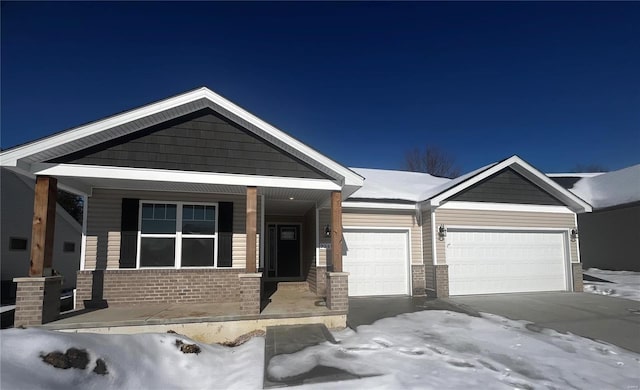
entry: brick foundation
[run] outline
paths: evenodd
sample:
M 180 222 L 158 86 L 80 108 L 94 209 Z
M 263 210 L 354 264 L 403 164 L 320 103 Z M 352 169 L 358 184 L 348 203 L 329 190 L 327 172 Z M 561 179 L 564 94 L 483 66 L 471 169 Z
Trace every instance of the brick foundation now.
M 575 292 L 583 292 L 583 275 L 582 264 L 580 263 L 572 263 L 573 290 Z
M 60 298 L 62 282 L 62 277 L 58 276 L 52 277 L 33 277 L 15 278 L 13 282 L 17 282 L 16 303 L 14 322 L 14 327 L 23 326 L 39 325 L 56 320 L 60 313 Z
M 425 278 L 425 266 L 421 264 L 419 265 L 411 265 L 412 275 L 412 296 L 422 296 L 426 295 Z
M 425 265 L 425 283 L 427 295 L 440 298 L 444 298 L 449 296 L 449 288 L 448 265 Z
M 261 281 L 262 273 L 250 273 L 246 274 L 239 274 L 239 282 L 240 286 L 239 290 L 240 300 L 240 307 L 242 314 L 254 314 L 256 315 L 260 313 L 261 295 Z
M 326 272 L 326 291 L 327 295 L 326 298 L 327 306 L 330 310 L 347 311 L 348 309 L 348 273 L 340 272 Z
M 113 270 L 78 271 L 76 298 L 77 308 L 125 305 L 160 303 L 207 303 L 240 302 L 240 282 L 238 276 L 245 269 L 115 269 Z
M 307 281 L 309 284 L 310 291 L 314 292 L 317 296 L 326 296 L 326 266 L 321 266 L 311 265 L 307 278 Z

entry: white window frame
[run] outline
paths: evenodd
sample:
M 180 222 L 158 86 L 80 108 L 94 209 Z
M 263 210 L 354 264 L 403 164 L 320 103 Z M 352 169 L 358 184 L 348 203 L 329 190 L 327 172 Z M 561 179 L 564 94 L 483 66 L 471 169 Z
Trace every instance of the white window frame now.
M 201 202 L 179 201 L 145 200 L 139 200 L 139 207 L 137 244 L 136 265 L 136 269 L 211 269 L 218 268 L 218 218 L 219 208 L 217 202 Z M 172 234 L 153 234 L 141 232 L 143 204 L 155 204 L 176 205 L 176 232 Z M 155 267 L 141 266 L 140 262 L 141 248 L 141 242 L 142 238 L 175 238 L 174 259 L 174 266 L 167 266 Z M 208 206 L 215 206 L 215 226 L 213 235 L 205 234 L 182 234 L 183 215 L 183 205 Z M 195 239 L 200 238 L 214 239 L 214 266 L 190 266 L 182 267 L 182 239 Z M 225 269 L 230 267 L 221 267 Z

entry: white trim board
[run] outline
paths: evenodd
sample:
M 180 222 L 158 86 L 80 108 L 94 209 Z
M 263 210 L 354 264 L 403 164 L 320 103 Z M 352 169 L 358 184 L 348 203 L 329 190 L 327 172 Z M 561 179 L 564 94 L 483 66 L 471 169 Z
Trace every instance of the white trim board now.
M 499 203 L 479 202 L 449 201 L 439 206 L 439 209 L 471 210 L 502 211 L 534 212 L 570 214 L 576 214 L 565 206 L 542 205 L 522 204 Z
M 33 165 L 32 173 L 39 175 L 50 175 L 55 176 L 129 180 L 186 183 L 216 184 L 227 185 L 284 188 L 311 189 L 335 191 L 342 189 L 338 184 L 326 179 L 287 178 L 283 177 L 200 172 L 142 168 L 82 165 L 76 164 L 53 164 L 39 163 Z
M 342 208 L 352 208 L 375 209 L 402 210 L 410 210 L 415 211 L 416 207 L 415 204 L 402 204 L 394 203 L 372 202 L 360 202 L 346 201 L 342 203 Z

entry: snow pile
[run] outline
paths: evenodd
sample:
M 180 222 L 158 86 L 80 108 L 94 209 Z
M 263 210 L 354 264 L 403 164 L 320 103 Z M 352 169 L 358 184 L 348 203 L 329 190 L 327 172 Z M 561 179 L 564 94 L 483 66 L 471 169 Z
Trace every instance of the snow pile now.
M 136 389 L 233 389 L 262 388 L 264 338 L 255 338 L 238 347 L 232 348 L 215 345 L 198 344 L 200 353 L 182 353 L 176 343 L 177 338 L 185 344 L 194 343 L 182 335 L 170 334 L 106 335 L 83 333 L 66 333 L 35 329 L 8 329 L 0 332 L 2 343 L 0 388 L 5 389 Z M 55 351 L 65 352 L 70 348 L 84 349 L 88 352 L 90 360 L 86 370 L 73 368 L 65 369 L 56 368 L 43 362 L 40 356 Z M 92 372 L 99 358 L 106 363 L 107 375 L 101 375 Z
M 633 388 L 640 383 L 640 355 L 603 343 L 570 334 L 563 334 L 524 322 L 509 320 L 499 316 L 484 314 L 482 319 L 459 313 L 444 311 L 424 311 L 381 320 L 369 326 L 358 326 L 357 332 L 347 331 L 335 335 L 341 342 L 336 345 L 326 343 L 289 355 L 280 355 L 273 358 L 268 368 L 270 375 L 281 378 L 291 377 L 307 371 L 317 364 L 343 369 L 352 374 L 371 378 L 334 383 L 310 384 L 305 387 L 319 389 L 408 388 L 452 389 L 487 388 L 495 389 L 572 388 L 582 389 Z
M 381 199 L 392 200 L 403 200 L 416 202 L 425 199 L 420 197 L 423 193 L 440 186 L 451 181 L 451 179 L 437 177 L 424 173 L 388 170 L 357 168 L 349 168 L 365 178 L 364 185 L 349 197 L 352 198 Z
M 640 301 L 640 272 L 626 271 L 612 271 L 602 270 L 595 268 L 591 268 L 583 273 L 587 275 L 591 276 L 611 282 L 612 283 L 589 281 L 584 280 L 584 291 L 602 295 L 606 295 Z
M 575 194 L 592 205 L 596 209 L 640 201 L 640 164 L 626 168 L 591 177 L 585 177 L 578 181 L 571 190 Z
M 589 389 L 632 389 L 640 383 L 640 355 L 604 343 L 540 328 L 529 323 L 486 314 L 479 318 L 448 311 L 424 311 L 381 320 L 372 325 L 359 327 L 356 332 L 348 329 L 334 334 L 339 344 L 324 343 L 289 355 L 277 355 L 272 359 L 268 368 L 273 377 L 286 378 L 307 372 L 317 365 L 340 368 L 365 379 L 328 383 L 305 384 L 302 388 L 325 389 L 400 388 L 440 389 L 555 389 L 566 388 Z M 0 388 L 5 389 L 245 389 L 261 389 L 263 382 L 264 338 L 254 338 L 236 348 L 200 344 L 200 353 L 182 353 L 176 344 L 176 338 L 185 344 L 193 343 L 187 337 L 173 334 L 106 335 L 65 333 L 36 329 L 12 329 L 0 331 L 2 340 Z M 71 347 L 86 350 L 89 357 L 88 369 L 57 369 L 43 362 L 40 356 L 56 350 L 64 353 Z M 105 362 L 107 374 L 101 375 L 91 371 L 99 358 Z

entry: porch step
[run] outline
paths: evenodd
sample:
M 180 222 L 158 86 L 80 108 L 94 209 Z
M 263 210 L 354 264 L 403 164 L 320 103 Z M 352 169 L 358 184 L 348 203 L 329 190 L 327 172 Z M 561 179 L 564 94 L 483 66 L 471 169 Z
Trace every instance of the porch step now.
M 290 354 L 298 352 L 306 348 L 326 342 L 336 344 L 335 340 L 324 324 L 309 324 L 305 325 L 295 325 L 275 326 L 267 327 L 265 341 L 265 357 L 263 387 L 265 389 L 277 387 L 292 386 L 297 386 L 307 383 L 318 383 L 360 378 L 345 371 L 336 368 L 317 365 L 307 372 L 287 378 L 274 378 L 269 375 L 268 371 L 270 362 L 273 357 L 283 354 Z
M 277 290 L 280 291 L 289 291 L 302 292 L 306 292 L 310 291 L 309 285 L 308 282 L 304 281 L 305 282 L 278 282 L 277 285 Z

